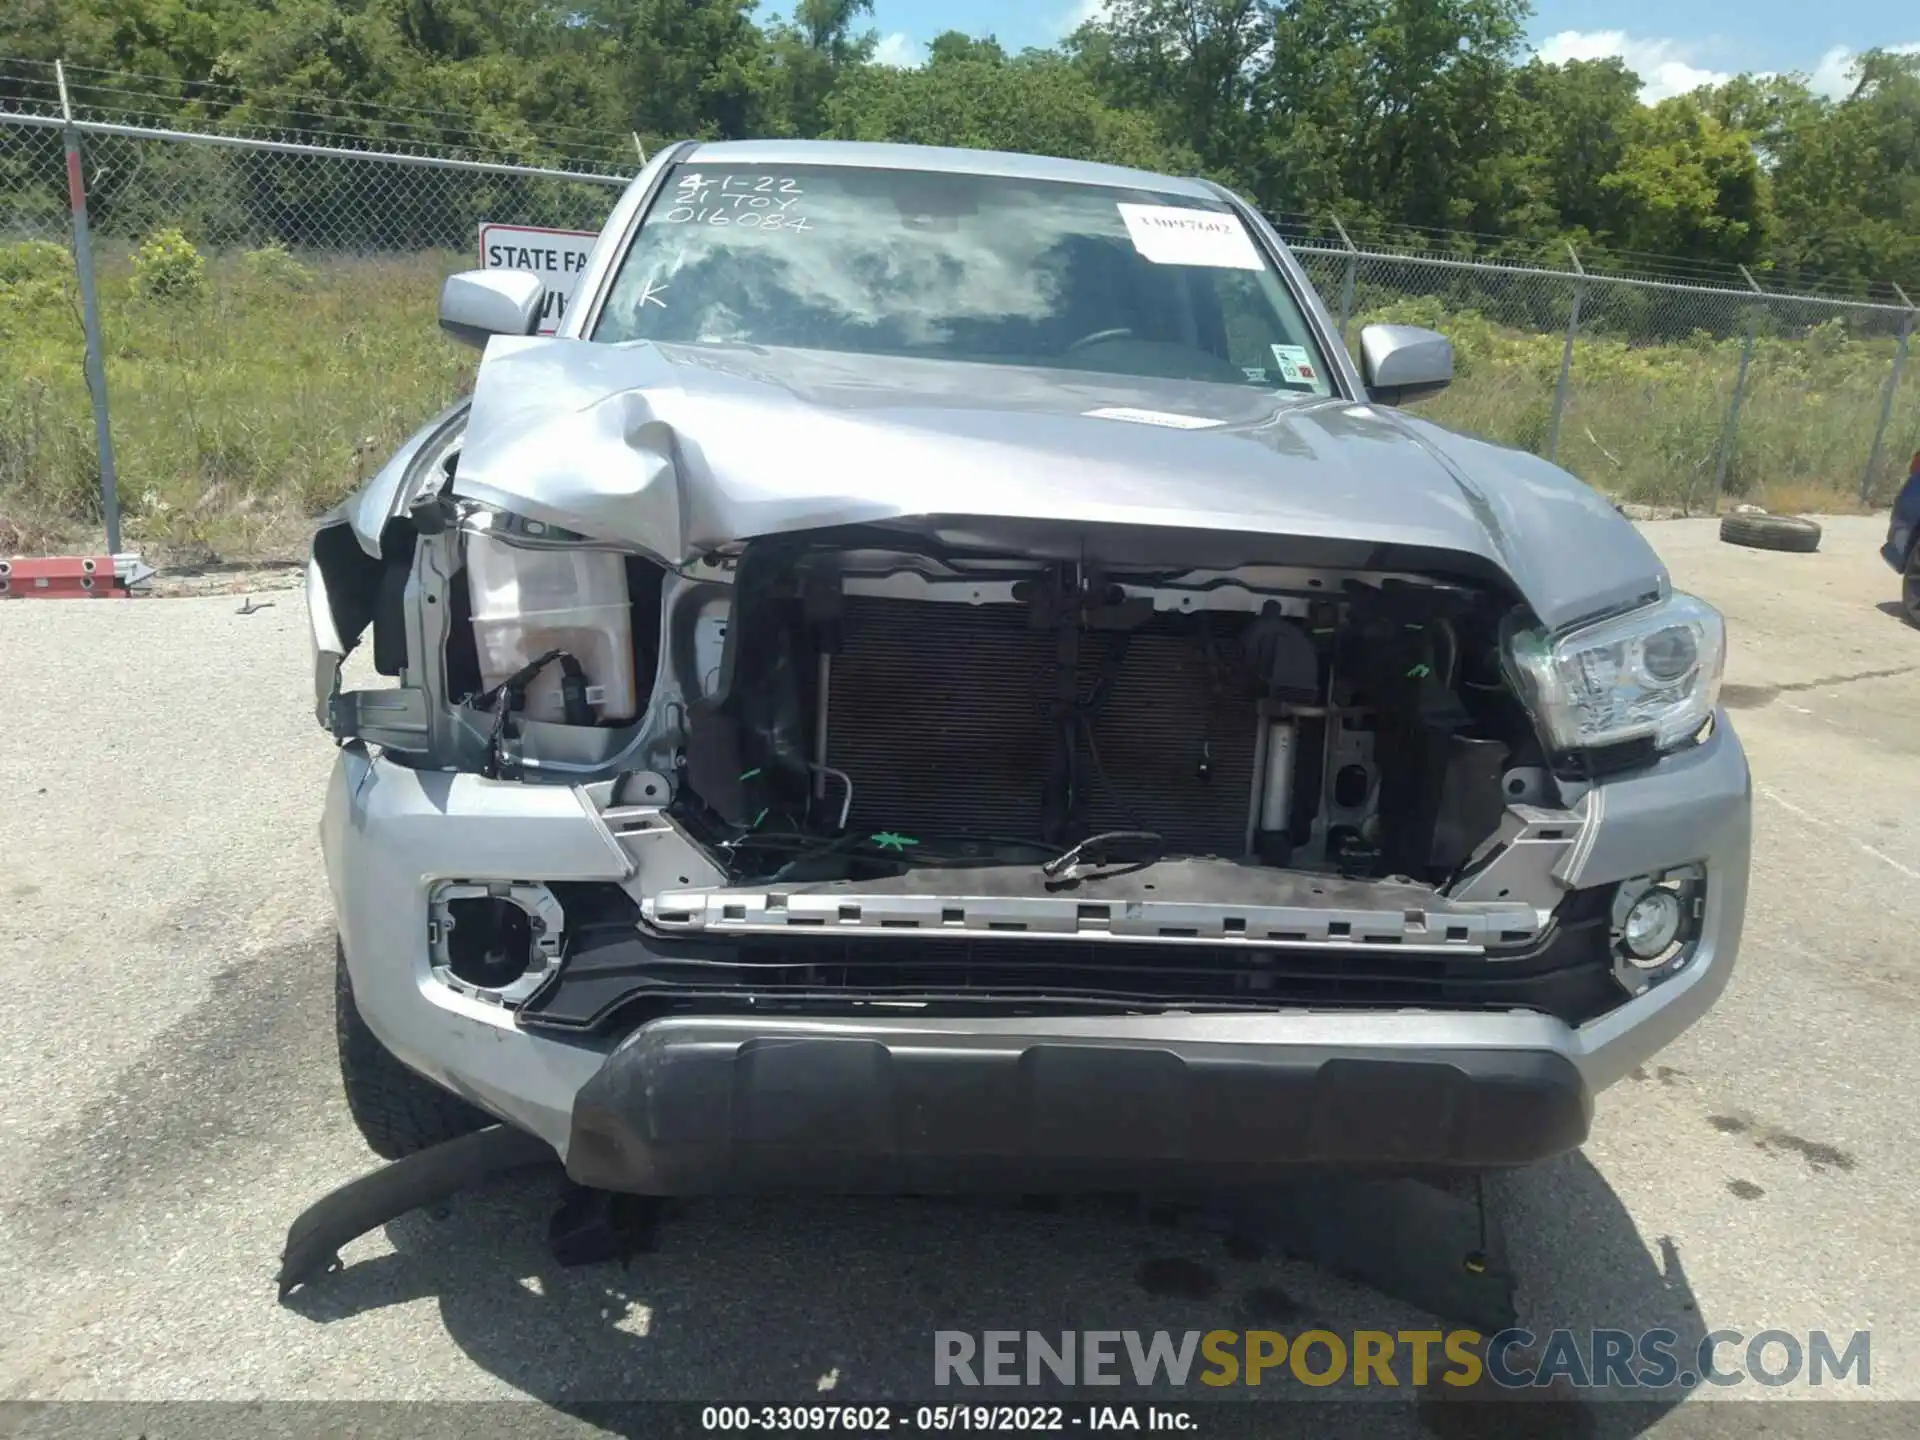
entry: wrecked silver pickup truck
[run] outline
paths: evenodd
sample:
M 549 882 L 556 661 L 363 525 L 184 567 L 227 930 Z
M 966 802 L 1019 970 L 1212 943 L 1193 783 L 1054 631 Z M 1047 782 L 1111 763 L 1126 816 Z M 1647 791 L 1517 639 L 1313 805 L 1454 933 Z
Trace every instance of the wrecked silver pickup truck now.
M 309 572 L 319 718 L 340 743 L 321 831 L 338 916 L 341 1067 L 353 1112 L 375 1150 L 396 1157 L 499 1120 L 551 1148 L 581 1185 L 653 1196 L 753 1189 L 1076 1189 L 1255 1180 L 1285 1166 L 1481 1168 L 1529 1163 L 1583 1142 L 1594 1098 L 1709 1007 L 1734 964 L 1747 890 L 1750 792 L 1744 754 L 1717 701 L 1725 641 L 1720 616 L 1672 587 L 1648 544 L 1608 503 L 1544 460 L 1425 424 L 1396 407 L 1450 381 L 1452 349 L 1432 332 L 1371 325 L 1351 358 L 1298 263 L 1259 214 L 1213 183 L 1035 157 L 820 142 L 683 143 L 654 157 L 611 213 L 556 336 L 534 337 L 540 281 L 508 271 L 455 275 L 441 298 L 442 325 L 485 349 L 473 396 L 424 428 L 318 531 Z M 379 682 L 342 662 L 367 634 Z

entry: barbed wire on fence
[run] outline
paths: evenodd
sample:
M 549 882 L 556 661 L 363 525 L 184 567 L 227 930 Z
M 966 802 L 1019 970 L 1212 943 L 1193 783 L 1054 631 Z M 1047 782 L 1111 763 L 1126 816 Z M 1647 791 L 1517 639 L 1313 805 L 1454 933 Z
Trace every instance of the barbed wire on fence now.
M 634 137 L 614 137 L 563 123 L 542 122 L 537 128 L 516 122 L 495 133 L 482 133 L 469 113 L 336 96 L 277 91 L 257 92 L 215 81 L 185 81 L 136 73 L 0 57 L 0 114 L 62 122 L 69 115 L 80 122 L 170 133 L 186 132 L 363 152 L 373 151 L 580 172 L 599 172 L 632 159 Z M 60 90 L 61 70 L 67 87 L 64 108 Z
M 278 244 L 290 249 L 362 253 L 471 248 L 480 220 L 498 219 L 563 228 L 597 228 L 626 176 L 575 172 L 470 160 L 139 128 L 81 121 L 74 126 L 86 139 L 86 188 L 93 229 L 105 239 L 134 243 L 162 228 L 178 229 L 196 244 L 216 250 Z M 35 116 L 0 116 L 0 225 L 10 232 L 24 222 L 42 231 L 51 216 L 65 217 L 66 182 L 58 122 Z
M 1657 257 L 1588 259 L 1567 246 L 1507 242 L 1490 256 L 1490 237 L 1345 225 L 1335 216 L 1271 215 L 1353 346 L 1361 326 L 1382 321 L 1427 325 L 1455 342 L 1457 383 L 1427 404 L 1434 419 L 1548 457 L 1618 498 L 1713 509 L 1728 497 L 1886 497 L 1920 443 L 1920 388 L 1898 380 L 1917 315 L 1896 288 L 1892 300 L 1772 290 L 1744 271 L 1680 264 L 1658 275 Z M 63 127 L 77 137 L 109 332 L 152 322 L 127 299 L 138 248 L 174 230 L 219 273 L 271 246 L 322 270 L 345 265 L 338 283 L 397 294 L 473 261 L 483 221 L 595 231 L 641 162 L 634 154 L 584 170 L 578 155 L 535 166 L 464 145 L 354 136 L 348 144 L 245 133 L 225 121 L 198 130 L 139 123 L 75 101 L 70 127 L 30 74 L 0 63 L 0 287 L 7 286 L 7 247 L 23 240 L 65 242 L 69 223 Z M 0 491 L 55 453 L 42 417 L 24 441 L 0 417 Z M 407 418 L 391 407 L 377 426 L 352 413 L 354 387 L 342 385 L 339 412 L 315 419 L 328 433 L 393 437 Z M 230 436 L 164 463 L 220 473 L 289 463 L 236 461 Z M 441 115 L 396 111 L 374 119 L 392 135 L 428 136 Z M 145 434 L 141 406 L 173 403 L 139 387 L 117 401 L 131 434 Z M 235 286 L 228 319 L 244 326 L 255 290 Z M 67 438 L 58 464 L 85 469 L 78 439 Z M 323 496 L 338 486 L 318 470 L 302 489 Z M 326 446 L 306 446 L 299 463 L 325 467 Z M 13 292 L 0 288 L 0 335 L 6 334 Z M 125 102 L 135 76 L 108 74 Z

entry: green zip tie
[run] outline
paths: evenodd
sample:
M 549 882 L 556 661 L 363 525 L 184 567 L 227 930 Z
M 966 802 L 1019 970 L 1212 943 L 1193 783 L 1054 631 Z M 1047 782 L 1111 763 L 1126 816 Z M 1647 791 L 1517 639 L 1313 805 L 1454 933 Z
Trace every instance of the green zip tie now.
M 870 841 L 882 849 L 902 850 L 919 843 L 917 839 L 891 832 L 880 832 L 870 836 Z
M 756 830 L 764 819 L 768 812 L 768 808 L 763 807 L 748 827 L 749 831 Z
M 1418 663 L 1406 672 L 1408 678 L 1422 679 L 1428 677 L 1431 673 L 1430 667 L 1424 663 Z
M 739 776 L 739 781 L 744 782 L 750 780 L 763 773 L 759 766 L 744 772 Z

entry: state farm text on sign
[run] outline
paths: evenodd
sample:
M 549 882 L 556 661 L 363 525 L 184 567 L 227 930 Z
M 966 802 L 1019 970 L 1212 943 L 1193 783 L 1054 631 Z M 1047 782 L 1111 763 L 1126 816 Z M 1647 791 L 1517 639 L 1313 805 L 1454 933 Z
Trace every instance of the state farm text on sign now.
M 577 283 L 598 233 L 485 222 L 479 226 L 480 255 L 482 267 L 523 270 L 538 274 L 545 283 L 538 334 L 554 334 L 573 297 Z

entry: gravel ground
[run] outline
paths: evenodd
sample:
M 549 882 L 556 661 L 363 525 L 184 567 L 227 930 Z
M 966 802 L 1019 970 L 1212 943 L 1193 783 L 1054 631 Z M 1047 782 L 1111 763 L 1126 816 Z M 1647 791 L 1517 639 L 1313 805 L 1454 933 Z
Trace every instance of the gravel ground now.
M 685 1206 L 631 1268 L 555 1269 L 542 1243 L 556 1182 L 541 1174 L 496 1182 L 354 1244 L 346 1272 L 290 1306 L 276 1303 L 272 1278 L 286 1225 L 306 1204 L 372 1164 L 347 1117 L 332 1063 L 330 911 L 314 830 L 331 749 L 312 721 L 302 602 L 286 590 L 249 615 L 230 594 L 124 603 L 0 604 L 0 957 L 16 998 L 0 1018 L 0 1400 L 535 1398 L 554 1406 L 614 1397 L 853 1399 L 923 1388 L 933 1328 L 1422 1327 L 1414 1308 L 1279 1258 L 1093 1203 L 1050 1213 L 936 1202 L 707 1202 Z M 1883 520 L 1836 518 L 1818 555 L 1758 553 L 1718 544 L 1710 521 L 1645 524 L 1679 583 L 1723 607 L 1734 637 L 1727 695 L 1756 773 L 1753 903 L 1739 969 L 1720 1006 L 1645 1073 L 1607 1093 L 1584 1151 L 1491 1186 L 1529 1326 L 1669 1326 L 1689 1341 L 1712 1329 L 1873 1330 L 1873 1395 L 1919 1399 L 1920 1139 L 1911 917 L 1920 898 L 1920 637 L 1893 613 L 1896 579 L 1875 556 Z

